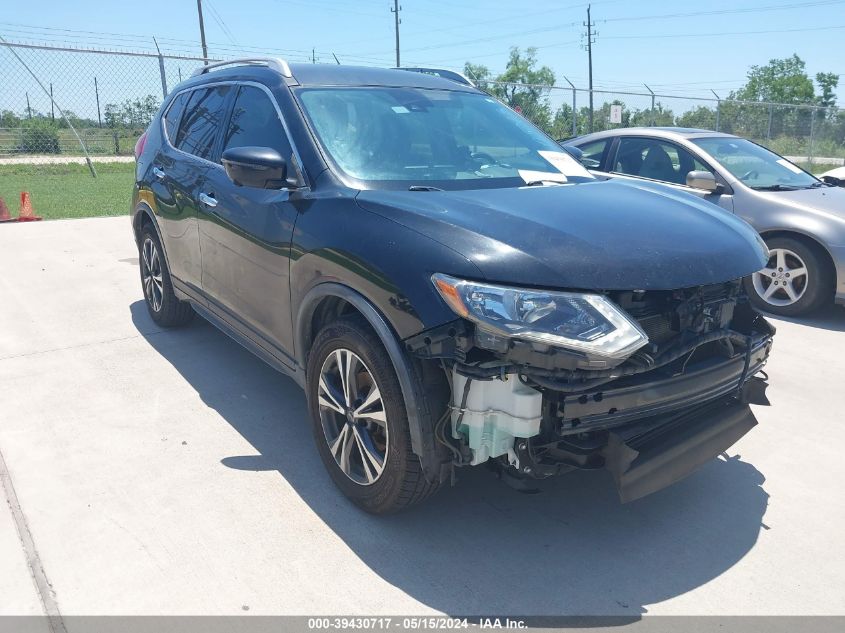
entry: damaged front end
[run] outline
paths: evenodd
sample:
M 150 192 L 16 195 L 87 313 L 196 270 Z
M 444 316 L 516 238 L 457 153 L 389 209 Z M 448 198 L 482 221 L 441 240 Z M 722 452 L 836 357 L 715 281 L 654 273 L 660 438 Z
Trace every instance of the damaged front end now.
M 757 423 L 748 404 L 766 404 L 764 379 L 759 376 L 771 349 L 774 328 L 747 302 L 740 280 L 677 290 L 625 291 L 583 294 L 505 288 L 434 275 L 433 282 L 460 319 L 406 340 L 407 349 L 418 358 L 441 361 L 452 384 L 451 413 L 436 430 L 440 444 L 449 446 L 455 465 L 475 465 L 490 461 L 516 486 L 575 469 L 607 468 L 614 475 L 623 502 L 636 499 L 675 482 L 732 445 Z

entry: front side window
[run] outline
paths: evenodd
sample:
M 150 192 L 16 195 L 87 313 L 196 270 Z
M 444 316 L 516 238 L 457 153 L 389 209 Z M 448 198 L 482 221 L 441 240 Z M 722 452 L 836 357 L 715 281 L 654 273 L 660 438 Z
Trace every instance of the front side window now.
M 242 86 L 238 92 L 224 140 L 224 149 L 250 146 L 269 147 L 278 151 L 281 156 L 290 163 L 292 151 L 285 131 L 274 104 L 264 91 L 254 86 Z
M 605 153 L 610 143 L 611 139 L 604 139 L 591 142 L 578 146 L 583 153 L 582 163 L 590 169 L 600 169 L 603 163 Z
M 207 160 L 211 160 L 218 131 L 221 126 L 226 113 L 227 98 L 233 87 L 232 85 L 220 85 L 207 88 L 198 89 L 192 92 L 180 124 L 175 145 L 180 150 Z
M 818 186 L 818 180 L 789 161 L 763 147 L 744 139 L 728 137 L 704 137 L 692 141 L 710 155 L 730 173 L 752 189 L 760 190 L 797 189 Z
M 684 148 L 671 143 L 654 139 L 631 137 L 625 137 L 620 140 L 613 167 L 613 172 L 677 184 L 685 185 L 687 174 L 692 171 L 711 171 Z
M 521 116 L 489 96 L 479 93 L 432 89 L 379 87 L 301 88 L 297 93 L 311 127 L 325 152 L 345 175 L 372 185 L 394 188 L 422 182 L 449 189 L 523 185 L 529 182 L 550 180 L 565 181 L 592 179 L 591 175 L 552 140 Z

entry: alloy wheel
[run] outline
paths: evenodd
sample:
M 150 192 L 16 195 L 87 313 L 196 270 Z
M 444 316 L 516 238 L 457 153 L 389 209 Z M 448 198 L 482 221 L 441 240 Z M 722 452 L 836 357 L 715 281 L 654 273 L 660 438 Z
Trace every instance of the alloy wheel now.
M 142 260 L 141 264 L 143 285 L 145 296 L 153 311 L 159 312 L 162 306 L 163 288 L 161 259 L 159 255 L 158 250 L 153 240 L 148 237 L 145 240 L 142 247 Z
M 388 456 L 389 447 L 386 411 L 380 390 L 372 374 L 358 355 L 348 349 L 340 348 L 331 352 L 324 361 L 320 372 L 318 390 L 319 413 L 324 435 L 330 451 L 341 471 L 350 479 L 360 485 L 370 485 L 376 482 L 383 472 Z
M 810 280 L 805 262 L 793 251 L 783 248 L 777 248 L 770 251 L 770 258 L 766 268 L 754 273 L 752 280 L 754 288 L 760 297 L 767 303 L 774 306 L 782 307 L 794 304 L 800 300 L 806 292 Z

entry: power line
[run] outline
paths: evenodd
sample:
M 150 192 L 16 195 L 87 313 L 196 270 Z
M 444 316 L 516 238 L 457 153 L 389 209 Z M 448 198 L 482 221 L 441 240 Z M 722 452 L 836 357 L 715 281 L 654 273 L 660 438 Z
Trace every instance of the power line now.
M 211 11 L 212 16 L 231 43 L 236 45 L 238 44 L 233 34 L 223 19 L 219 12 L 210 0 L 206 0 L 208 7 Z
M 607 36 L 603 39 L 657 39 L 703 37 L 714 37 L 738 35 L 765 34 L 779 33 L 802 32 L 832 30 L 845 28 L 845 24 L 836 26 L 815 27 L 805 28 L 742 31 L 699 33 L 654 34 L 648 35 L 614 36 Z
M 786 10 L 798 8 L 806 8 L 839 4 L 843 4 L 845 0 L 816 0 L 811 2 L 795 3 L 783 5 L 767 5 L 730 9 L 721 9 L 683 13 L 658 14 L 654 15 L 611 18 L 604 19 L 602 22 L 610 23 L 615 22 L 683 18 L 690 17 L 763 12 L 768 11 Z

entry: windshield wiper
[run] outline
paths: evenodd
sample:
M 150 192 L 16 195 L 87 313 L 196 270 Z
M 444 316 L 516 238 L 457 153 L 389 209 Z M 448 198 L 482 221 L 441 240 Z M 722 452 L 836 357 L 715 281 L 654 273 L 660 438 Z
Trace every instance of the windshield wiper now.
M 412 185 L 409 187 L 409 191 L 445 191 L 442 189 L 437 187 L 425 185 Z
M 538 180 L 534 180 L 526 182 L 524 186 L 545 186 L 548 184 L 565 184 L 564 181 L 549 179 L 540 179 Z
M 762 186 L 750 187 L 756 191 L 793 191 L 807 188 L 806 187 L 794 186 L 779 184 L 774 184 L 767 186 Z

